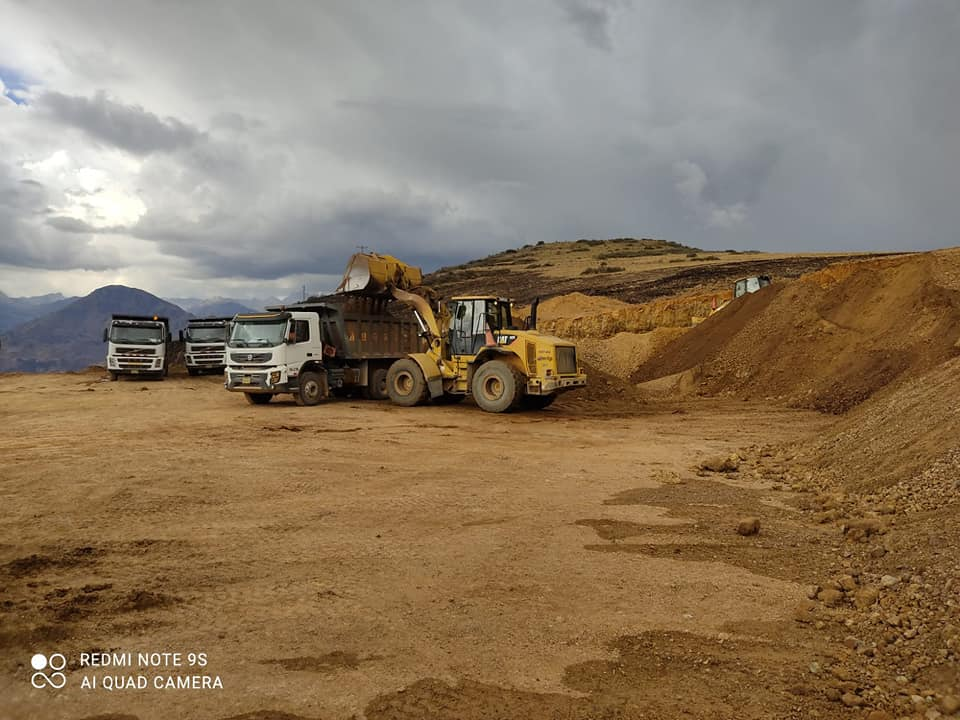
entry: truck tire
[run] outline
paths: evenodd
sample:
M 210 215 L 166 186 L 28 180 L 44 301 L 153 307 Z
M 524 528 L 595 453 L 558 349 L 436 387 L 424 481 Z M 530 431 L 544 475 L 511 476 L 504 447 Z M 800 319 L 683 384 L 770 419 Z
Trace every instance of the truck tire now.
M 520 405 L 521 409 L 536 410 L 541 410 L 546 408 L 551 405 L 556 398 L 556 395 L 525 395 L 521 398 Z
M 326 378 L 324 374 L 312 371 L 303 372 L 299 375 L 298 384 L 299 388 L 295 398 L 298 405 L 307 406 L 314 406 L 320 403 L 327 395 L 327 385 Z
M 402 406 L 409 407 L 422 403 L 426 399 L 427 384 L 420 366 L 413 359 L 405 358 L 396 361 L 391 366 L 386 377 L 386 385 L 390 400 L 395 404 Z
M 188 366 L 187 371 L 190 376 L 196 376 L 199 374 L 200 370 L 197 368 Z
M 118 380 L 119 374 L 113 371 L 109 372 L 109 378 L 111 382 L 115 382 Z
M 522 397 L 523 376 L 507 364 L 498 360 L 491 360 L 480 367 L 473 376 L 472 387 L 472 393 L 477 404 L 483 411 L 496 413 L 507 412 L 517 407 Z
M 387 387 L 387 368 L 377 367 L 370 372 L 368 383 L 364 393 L 366 398 L 372 400 L 385 400 L 390 398 Z
M 244 393 L 247 402 L 253 405 L 260 405 L 269 403 L 273 396 L 272 394 L 254 393 Z

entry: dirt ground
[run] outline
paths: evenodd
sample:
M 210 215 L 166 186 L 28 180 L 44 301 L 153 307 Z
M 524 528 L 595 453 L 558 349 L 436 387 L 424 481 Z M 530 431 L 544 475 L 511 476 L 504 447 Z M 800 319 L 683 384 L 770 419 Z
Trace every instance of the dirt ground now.
M 809 584 L 825 574 L 835 558 L 833 529 L 805 522 L 783 477 L 793 460 L 766 448 L 813 437 L 836 419 L 808 411 L 730 401 L 700 400 L 668 405 L 562 400 L 545 412 L 492 416 L 470 406 L 410 408 L 346 399 L 305 409 L 287 401 L 256 408 L 224 390 L 216 377 L 109 383 L 92 373 L 0 376 L 0 498 L 0 715 L 5 718 L 102 718 L 335 719 L 358 718 L 702 718 L 861 717 L 863 712 L 829 700 L 819 689 L 817 668 L 830 666 L 834 632 L 815 630 L 795 617 Z M 206 652 L 206 668 L 80 668 L 81 652 Z M 84 677 L 199 674 L 219 677 L 223 689 L 92 689 L 80 687 Z M 61 653 L 69 660 L 64 689 L 31 688 L 31 655 Z M 704 458 L 728 455 L 743 447 L 778 464 L 762 472 L 747 459 L 737 473 L 706 473 L 696 468 Z M 759 535 L 737 535 L 738 520 L 758 517 Z

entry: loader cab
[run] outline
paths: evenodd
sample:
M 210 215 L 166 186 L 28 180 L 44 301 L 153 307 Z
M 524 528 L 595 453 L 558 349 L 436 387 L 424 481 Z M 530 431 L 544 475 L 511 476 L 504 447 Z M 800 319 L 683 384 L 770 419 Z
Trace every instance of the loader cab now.
M 448 337 L 451 356 L 474 356 L 486 345 L 495 343 L 497 334 L 501 331 L 513 327 L 511 304 L 508 299 L 492 297 L 458 297 L 451 300 L 447 305 L 450 321 Z

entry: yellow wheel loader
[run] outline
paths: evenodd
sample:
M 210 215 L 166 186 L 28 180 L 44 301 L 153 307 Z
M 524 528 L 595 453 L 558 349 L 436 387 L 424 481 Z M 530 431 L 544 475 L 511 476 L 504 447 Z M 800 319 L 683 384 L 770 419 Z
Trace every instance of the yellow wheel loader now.
M 412 406 L 429 401 L 456 402 L 472 395 L 479 408 L 489 412 L 504 412 L 519 408 L 541 409 L 548 407 L 560 393 L 586 386 L 586 377 L 579 366 L 576 347 L 573 343 L 536 331 L 536 301 L 532 307 L 530 317 L 522 329 L 514 322 L 511 300 L 493 296 L 457 296 L 445 303 L 436 302 L 432 291 L 422 285 L 421 271 L 392 257 L 370 253 L 357 253 L 351 259 L 337 292 L 367 295 L 388 295 L 412 308 L 427 346 L 424 352 L 413 353 L 394 362 L 387 371 L 386 384 L 390 399 L 398 405 Z

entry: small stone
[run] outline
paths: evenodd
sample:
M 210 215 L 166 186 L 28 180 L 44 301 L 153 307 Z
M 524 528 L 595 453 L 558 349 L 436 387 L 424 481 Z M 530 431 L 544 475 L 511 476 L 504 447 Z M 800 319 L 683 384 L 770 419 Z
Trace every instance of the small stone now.
M 838 583 L 841 589 L 848 592 L 857 589 L 857 583 L 855 579 L 850 575 L 844 575 L 838 579 Z
M 740 464 L 740 457 L 736 453 L 726 457 L 722 456 L 711 458 L 701 462 L 699 467 L 703 470 L 720 473 L 723 472 L 734 472 L 738 471 Z
M 893 720 L 893 716 L 889 713 L 885 711 L 881 710 L 873 710 L 866 716 L 866 720 Z
M 900 578 L 892 575 L 883 575 L 880 581 L 882 586 L 887 588 L 892 587 L 900 583 Z
M 830 589 L 824 589 L 817 595 L 818 599 L 826 605 L 832 607 L 834 607 L 842 603 L 844 597 L 844 593 L 838 590 Z
M 810 673 L 815 675 L 819 674 L 821 670 L 821 665 L 815 661 L 810 663 L 809 668 Z
M 953 695 L 947 695 L 940 699 L 940 706 L 942 711 L 947 714 L 950 715 L 957 713 L 960 708 L 960 697 Z
M 862 698 L 852 693 L 846 693 L 841 696 L 841 701 L 845 706 L 850 707 L 858 707 L 862 706 L 864 702 Z
M 809 585 L 806 590 L 806 597 L 812 600 L 816 599 L 818 593 L 820 592 L 821 588 L 819 585 Z
M 827 699 L 835 702 L 840 701 L 841 697 L 841 692 L 836 688 L 827 688 L 824 692 Z
M 798 622 L 805 623 L 809 623 L 813 621 L 813 614 L 816 608 L 816 604 L 810 600 L 804 600 L 798 604 L 794 611 L 794 619 Z
M 754 517 L 740 519 L 736 529 L 737 533 L 743 536 L 751 536 L 759 533 L 760 529 L 760 522 L 758 518 Z
M 857 608 L 862 609 L 868 608 L 877 602 L 880 592 L 878 588 L 869 586 L 866 586 L 859 589 L 854 596 L 854 602 Z

